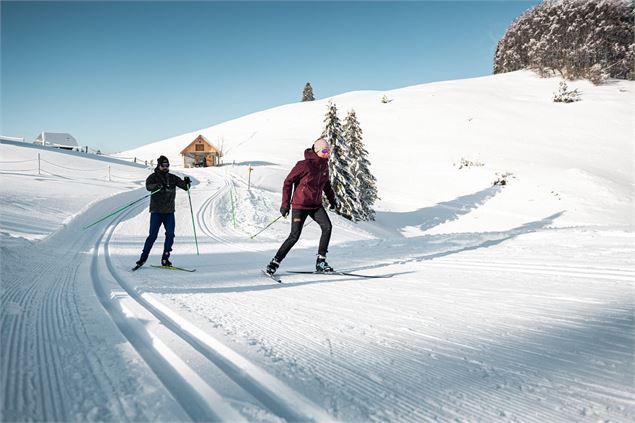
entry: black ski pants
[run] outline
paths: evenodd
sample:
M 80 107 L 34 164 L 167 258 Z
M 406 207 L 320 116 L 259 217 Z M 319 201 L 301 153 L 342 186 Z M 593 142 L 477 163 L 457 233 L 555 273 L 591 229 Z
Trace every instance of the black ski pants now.
M 275 256 L 277 261 L 281 262 L 299 239 L 302 232 L 305 220 L 309 216 L 319 224 L 322 232 L 319 243 L 318 254 L 325 256 L 328 250 L 328 246 L 330 241 L 332 226 L 331 222 L 325 209 L 321 207 L 322 208 L 309 210 L 301 209 L 293 209 L 291 214 L 292 220 L 291 232 L 278 251 Z

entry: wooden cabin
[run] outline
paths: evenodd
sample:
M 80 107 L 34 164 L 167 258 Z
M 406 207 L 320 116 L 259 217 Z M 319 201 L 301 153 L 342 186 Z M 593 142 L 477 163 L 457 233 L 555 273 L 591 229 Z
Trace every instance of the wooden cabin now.
M 222 157 L 222 151 L 221 151 L 210 143 L 203 135 L 197 135 L 199 136 L 184 149 L 180 153 L 183 157 L 185 168 L 198 167 L 207 167 L 218 166 L 220 163 L 220 157 Z

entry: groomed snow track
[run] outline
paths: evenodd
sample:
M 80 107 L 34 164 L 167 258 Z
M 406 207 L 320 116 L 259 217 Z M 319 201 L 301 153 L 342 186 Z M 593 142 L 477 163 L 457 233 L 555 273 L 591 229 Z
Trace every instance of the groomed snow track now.
M 153 294 L 143 292 L 127 282 L 127 276 L 115 267 L 109 254 L 109 244 L 118 223 L 135 210 L 131 210 L 115 220 L 95 243 L 92 260 L 91 273 L 94 288 L 101 302 L 121 331 L 147 363 L 187 414 L 194 421 L 246 421 L 245 417 L 202 378 L 162 339 L 168 330 L 221 371 L 272 414 L 287 421 L 333 421 L 330 415 L 274 377 L 241 356 L 162 304 Z M 212 195 L 204 204 L 208 205 L 222 193 L 223 188 Z M 198 212 L 199 224 L 203 217 Z M 225 180 L 224 189 L 228 186 Z

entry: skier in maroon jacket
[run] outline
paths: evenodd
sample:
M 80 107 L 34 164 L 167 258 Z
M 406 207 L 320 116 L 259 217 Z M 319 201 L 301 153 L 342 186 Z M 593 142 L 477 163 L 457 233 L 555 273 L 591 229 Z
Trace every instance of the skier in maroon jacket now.
M 314 142 L 313 147 L 304 151 L 305 160 L 299 161 L 285 179 L 282 192 L 282 201 L 280 212 L 284 217 L 288 216 L 291 207 L 292 224 L 290 234 L 266 268 L 266 272 L 271 275 L 275 273 L 281 262 L 298 240 L 301 234 L 305 220 L 309 216 L 319 224 L 322 232 L 320 239 L 316 264 L 316 272 L 333 272 L 333 268 L 326 263 L 326 255 L 331 235 L 332 225 L 325 209 L 322 204 L 322 197 L 324 192 L 333 210 L 337 206 L 334 192 L 331 186 L 328 167 L 328 159 L 330 152 L 330 147 L 326 139 L 320 138 Z

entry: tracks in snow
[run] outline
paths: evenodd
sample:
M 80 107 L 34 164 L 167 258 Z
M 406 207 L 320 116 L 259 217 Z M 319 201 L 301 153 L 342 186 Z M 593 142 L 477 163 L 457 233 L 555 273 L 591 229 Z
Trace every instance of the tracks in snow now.
M 635 269 L 625 268 L 613 268 L 585 265 L 575 266 L 558 264 L 521 262 L 483 261 L 467 259 L 452 259 L 440 258 L 425 263 L 425 266 L 472 270 L 513 272 L 553 276 L 574 277 L 594 279 L 605 279 L 619 281 L 635 282 Z
M 95 245 L 91 268 L 94 288 L 100 300 L 122 332 L 148 364 L 188 415 L 195 421 L 221 420 L 226 421 L 244 421 L 249 419 L 235 409 L 231 399 L 225 398 L 180 357 L 184 347 L 190 349 L 189 354 L 197 354 L 206 364 L 220 370 L 223 374 L 244 391 L 245 398 L 255 399 L 265 411 L 289 421 L 330 421 L 333 417 L 273 376 L 253 364 L 165 306 L 152 293 L 145 293 L 128 283 L 127 278 L 114 265 L 110 256 L 109 245 L 116 226 L 124 218 L 125 213 L 111 225 Z M 229 181 L 225 180 L 225 185 L 208 199 L 197 213 L 199 224 L 206 222 L 203 215 L 211 203 L 229 188 Z M 221 242 L 227 242 L 213 234 L 211 228 L 201 225 L 206 234 Z M 177 338 L 181 345 L 178 353 L 167 340 Z

